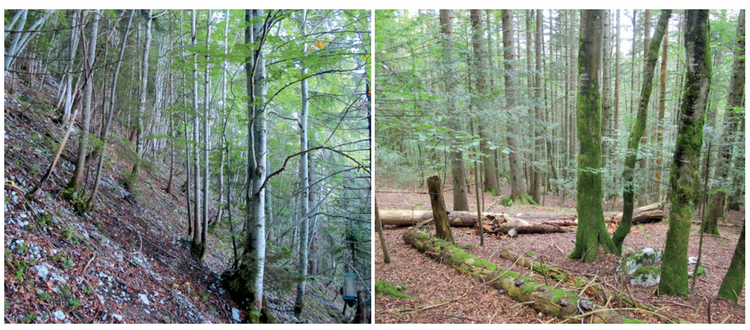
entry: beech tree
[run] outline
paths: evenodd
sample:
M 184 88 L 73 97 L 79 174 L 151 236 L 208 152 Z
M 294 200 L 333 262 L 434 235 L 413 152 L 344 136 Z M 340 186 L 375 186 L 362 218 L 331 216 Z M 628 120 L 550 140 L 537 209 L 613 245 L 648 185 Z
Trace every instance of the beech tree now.
M 671 14 L 671 10 L 662 10 L 659 21 L 649 48 L 647 61 L 644 69 L 642 89 L 638 106 L 637 118 L 628 140 L 627 155 L 624 164 L 625 168 L 621 177 L 624 180 L 625 188 L 623 192 L 623 198 L 624 206 L 622 219 L 612 238 L 619 253 L 622 249 L 622 244 L 625 238 L 630 231 L 634 206 L 634 202 L 635 188 L 633 182 L 633 173 L 638 152 L 640 142 L 646 128 L 647 118 L 647 109 L 652 91 L 654 70 L 658 58 L 660 46 Z
M 687 251 L 691 222 L 694 213 L 700 202 L 701 194 L 699 173 L 701 148 L 702 144 L 704 116 L 706 110 L 708 94 L 711 84 L 711 51 L 708 38 L 709 24 L 709 10 L 686 10 L 685 51 L 687 64 L 676 146 L 670 171 L 671 205 L 669 216 L 669 227 L 661 271 L 661 279 L 659 285 L 659 294 L 684 295 L 688 294 Z
M 572 259 L 580 259 L 584 261 L 593 261 L 596 257 L 600 244 L 606 253 L 616 254 L 617 250 L 608 233 L 605 226 L 601 201 L 602 197 L 602 177 L 601 170 L 602 166 L 601 147 L 601 104 L 599 86 L 599 69 L 601 58 L 602 38 L 601 21 L 605 16 L 605 10 L 582 10 L 581 15 L 581 23 L 578 60 L 579 85 L 576 110 L 577 116 L 577 127 L 581 153 L 578 158 L 578 197 L 576 207 L 578 213 L 579 221 L 576 231 L 576 242 L 575 247 L 568 257 Z
M 729 86 L 729 91 L 726 108 L 724 115 L 724 124 L 721 135 L 721 140 L 724 144 L 720 145 L 718 154 L 720 161 L 717 162 L 717 166 L 715 177 L 722 181 L 726 181 L 729 177 L 732 155 L 732 150 L 733 134 L 737 129 L 743 116 L 737 110 L 744 106 L 745 72 L 745 10 L 741 10 L 739 16 L 736 35 L 736 46 L 734 54 L 734 59 Z M 723 189 L 719 189 L 713 194 L 709 198 L 705 224 L 701 231 L 711 234 L 720 235 L 717 224 L 719 219 L 723 217 L 723 213 L 726 195 Z

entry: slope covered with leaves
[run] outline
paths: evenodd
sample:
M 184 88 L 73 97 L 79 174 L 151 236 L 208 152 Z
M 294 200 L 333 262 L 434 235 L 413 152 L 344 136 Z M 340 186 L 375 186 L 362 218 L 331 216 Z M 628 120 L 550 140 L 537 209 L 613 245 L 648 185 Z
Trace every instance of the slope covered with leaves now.
M 208 235 L 208 251 L 203 265 L 199 265 L 190 254 L 186 233 L 185 194 L 178 189 L 166 194 L 169 156 L 154 157 L 142 168 L 137 194 L 130 194 L 122 185 L 135 158 L 125 137 L 125 130 L 115 126 L 114 138 L 108 143 L 99 204 L 84 216 L 77 215 L 69 202 L 61 195 L 74 166 L 79 130 L 76 126 L 51 177 L 33 202 L 25 200 L 23 194 L 37 183 L 51 162 L 64 134 L 53 113 L 57 81 L 47 78 L 42 86 L 29 87 L 28 81 L 5 72 L 4 115 L 4 322 L 9 323 L 234 323 L 245 317 L 221 285 L 219 274 L 230 266 L 231 252 L 215 235 Z M 340 309 L 343 303 L 336 286 L 323 280 L 313 283 L 306 297 L 309 308 L 297 319 L 293 315 L 294 294 L 271 288 L 266 295 L 278 322 L 305 322 L 326 323 L 341 322 Z M 183 169 L 177 168 L 176 187 L 185 180 Z M 88 174 L 86 184 L 93 185 L 93 174 Z

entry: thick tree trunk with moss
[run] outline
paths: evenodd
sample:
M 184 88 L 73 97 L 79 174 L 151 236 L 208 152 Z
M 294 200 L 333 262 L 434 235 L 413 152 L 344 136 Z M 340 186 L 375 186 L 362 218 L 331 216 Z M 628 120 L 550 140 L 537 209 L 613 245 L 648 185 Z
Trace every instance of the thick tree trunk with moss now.
M 605 10 L 583 10 L 581 20 L 578 61 L 579 85 L 576 108 L 577 118 L 577 129 L 580 145 L 580 153 L 578 157 L 577 204 L 577 210 L 579 218 L 579 224 L 576 231 L 576 241 L 574 250 L 567 256 L 572 259 L 580 259 L 584 261 L 593 261 L 596 257 L 600 244 L 604 247 L 605 253 L 617 253 L 615 247 L 607 232 L 603 217 L 602 200 L 601 113 L 601 108 L 599 86 L 599 68 L 602 48 L 601 21 L 605 15 Z
M 429 195 L 436 227 L 436 236 L 439 238 L 454 243 L 453 239 L 442 193 L 440 180 L 437 176 L 433 176 L 427 179 Z
M 637 118 L 629 138 L 628 145 L 622 178 L 625 183 L 625 188 L 623 192 L 623 201 L 624 205 L 622 221 L 615 232 L 612 239 L 619 253 L 622 249 L 622 244 L 631 228 L 632 218 L 634 207 L 634 197 L 635 191 L 633 181 L 633 173 L 641 138 L 645 132 L 648 114 L 648 106 L 652 92 L 654 71 L 655 66 L 658 59 L 660 46 L 671 14 L 671 10 L 662 10 L 655 32 L 654 37 L 648 47 L 648 55 L 643 77 L 643 85 L 638 106 Z
M 741 107 L 744 99 L 745 77 L 745 10 L 740 11 L 736 36 L 737 40 L 737 47 L 735 50 L 735 59 L 733 65 L 732 75 L 730 79 L 730 89 L 727 102 L 727 106 L 724 116 L 724 124 L 721 141 L 726 144 L 720 146 L 718 154 L 720 159 L 717 163 L 715 178 L 719 180 L 724 181 L 729 178 L 729 168 L 732 156 L 731 152 L 732 148 L 730 138 L 732 133 L 736 131 L 740 120 L 742 117 L 732 110 L 736 107 Z M 715 194 L 711 195 L 709 199 L 706 221 L 703 231 L 710 234 L 720 235 L 717 225 L 719 219 L 723 217 L 723 210 L 725 198 L 725 194 L 722 190 L 718 190 Z
M 723 280 L 718 293 L 718 298 L 725 298 L 734 301 L 736 304 L 743 288 L 745 280 L 745 225 L 744 222 L 740 237 L 736 246 L 732 260 L 728 270 Z
M 535 302 L 528 307 L 553 317 L 567 318 L 567 321 L 576 323 L 581 322 L 581 317 L 573 317 L 579 313 L 578 304 L 580 299 L 568 290 L 556 288 L 539 283 L 532 282 L 530 277 L 505 269 L 487 260 L 480 259 L 474 255 L 468 253 L 448 242 L 434 237 L 430 237 L 427 233 L 416 230 L 409 230 L 403 234 L 404 242 L 414 247 L 432 258 L 448 265 L 461 272 L 474 277 L 478 277 L 495 289 L 502 290 L 517 302 Z M 593 310 L 602 310 L 584 318 L 584 323 L 627 323 L 638 322 L 638 320 L 628 319 L 612 311 L 593 305 Z
M 516 107 L 516 78 L 513 73 L 514 69 L 513 38 L 512 20 L 513 16 L 513 10 L 508 10 L 502 9 L 503 44 L 504 48 L 505 87 L 507 111 L 514 112 L 519 110 Z M 508 155 L 511 180 L 511 199 L 515 202 L 520 202 L 521 195 L 525 194 L 524 183 L 523 168 L 520 157 L 521 154 L 520 145 L 517 135 L 517 129 L 513 123 L 508 123 L 508 144 L 510 148 L 510 154 Z
M 685 40 L 686 62 L 690 64 L 686 66 L 685 83 L 679 117 L 678 133 L 675 150 L 670 172 L 670 193 L 671 211 L 669 217 L 669 226 L 661 271 L 661 279 L 659 285 L 659 293 L 671 295 L 688 295 L 687 263 L 688 265 L 687 252 L 691 223 L 695 209 L 699 206 L 701 196 L 699 175 L 700 157 L 703 138 L 703 127 L 708 95 L 711 83 L 711 54 L 708 36 L 709 26 L 709 10 L 687 10 L 686 14 L 687 18 Z

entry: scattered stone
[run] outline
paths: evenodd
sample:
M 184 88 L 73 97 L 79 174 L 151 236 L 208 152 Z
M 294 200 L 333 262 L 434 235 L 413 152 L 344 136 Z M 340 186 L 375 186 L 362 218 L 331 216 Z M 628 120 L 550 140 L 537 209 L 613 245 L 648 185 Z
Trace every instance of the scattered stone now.
M 65 313 L 63 311 L 59 310 L 58 310 L 54 312 L 53 315 L 54 316 L 56 320 L 61 321 L 65 319 L 66 317 Z
M 238 309 L 234 308 L 232 308 L 232 317 L 235 322 L 241 322 L 240 313 L 239 315 L 240 311 Z
M 138 295 L 143 303 L 146 305 L 149 305 L 150 304 L 148 299 L 146 295 L 144 294 L 138 294 Z
M 45 280 L 46 280 L 50 272 L 48 267 L 44 265 L 35 265 L 37 266 L 32 266 L 36 269 L 38 276 Z
M 622 274 L 626 274 L 630 275 L 634 273 L 637 269 L 645 264 L 656 263 L 660 262 L 663 254 L 662 250 L 657 250 L 650 248 L 645 248 L 641 251 L 636 253 L 630 253 L 623 258 L 618 266 L 617 271 Z

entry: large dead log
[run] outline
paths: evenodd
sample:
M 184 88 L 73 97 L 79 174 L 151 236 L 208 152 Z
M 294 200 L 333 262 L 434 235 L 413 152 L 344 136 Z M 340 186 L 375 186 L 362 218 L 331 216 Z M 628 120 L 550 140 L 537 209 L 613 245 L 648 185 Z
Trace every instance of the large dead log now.
M 381 223 L 385 225 L 410 226 L 426 220 L 433 219 L 432 211 L 414 210 L 380 210 Z M 476 225 L 477 221 L 476 213 L 457 211 L 450 211 L 448 217 L 450 225 L 456 227 L 472 227 Z M 491 223 L 496 220 L 505 220 L 507 226 L 513 227 L 517 226 L 530 225 L 527 221 L 520 219 L 511 217 L 503 213 L 487 213 L 482 215 L 483 223 Z
M 528 277 L 503 268 L 487 260 L 480 259 L 445 241 L 431 236 L 424 232 L 412 229 L 405 232 L 403 236 L 405 242 L 434 259 L 451 266 L 461 272 L 481 278 L 484 282 L 503 293 L 507 293 L 512 299 L 526 303 L 533 302 L 528 305 L 535 310 L 554 317 L 572 317 L 579 313 L 579 307 L 587 312 L 593 310 L 583 321 L 587 323 L 626 323 L 639 322 L 639 320 L 629 319 L 611 310 L 607 310 L 588 301 L 581 300 L 573 293 L 568 290 L 560 289 L 534 282 Z M 576 318 L 574 322 L 580 322 L 582 318 Z
M 649 223 L 662 221 L 665 215 L 663 209 L 664 203 L 655 203 L 649 205 L 638 208 L 633 211 L 632 223 L 635 224 Z M 622 218 L 623 213 L 619 213 L 605 218 L 608 222 L 614 222 L 619 223 Z

